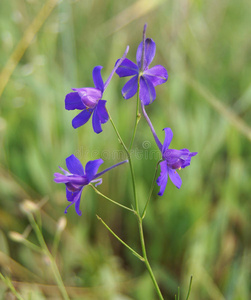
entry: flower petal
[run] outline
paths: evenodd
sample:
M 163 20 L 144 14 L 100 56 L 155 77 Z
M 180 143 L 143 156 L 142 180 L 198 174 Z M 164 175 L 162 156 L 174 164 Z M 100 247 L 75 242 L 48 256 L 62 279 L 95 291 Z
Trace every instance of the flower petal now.
M 116 72 L 119 77 L 123 77 L 130 76 L 138 74 L 138 68 L 136 64 L 130 60 L 126 58 L 125 58 L 118 68 L 117 68 Z M 115 65 L 116 65 L 118 61 L 117 61 Z
M 81 191 L 80 191 L 78 196 L 76 197 L 74 202 L 75 204 L 75 209 L 76 213 L 80 216 L 82 215 L 82 212 L 80 210 L 80 203 L 82 191 L 82 188 Z
M 100 100 L 97 105 L 96 110 L 98 114 L 100 120 L 102 124 L 106 123 L 109 119 L 109 115 L 108 114 L 105 106 L 106 104 L 106 100 Z
M 64 175 L 60 173 L 54 173 L 54 182 L 59 183 L 67 183 L 68 181 L 68 176 Z
M 79 211 L 80 202 L 82 191 L 82 189 L 77 192 L 70 192 L 66 187 L 66 196 L 68 201 L 71 202 L 66 208 L 65 211 L 66 214 L 68 209 L 71 205 L 75 204 L 75 209 L 78 215 L 81 216 L 82 214 L 80 210 Z
M 196 152 L 192 152 L 192 153 L 187 149 L 175 150 L 177 149 L 168 149 L 162 153 L 163 158 L 166 160 L 167 164 L 170 168 L 175 169 L 184 168 L 190 165 L 191 157 L 197 154 Z
M 168 178 L 168 174 L 167 165 L 165 161 L 162 161 L 160 164 L 161 171 L 160 175 L 157 180 L 158 181 L 156 181 L 159 186 L 160 186 L 160 190 L 158 194 L 160 196 L 162 196 L 165 190 L 167 184 Z
M 137 75 L 133 77 L 124 85 L 124 87 L 122 89 L 122 94 L 125 99 L 128 99 L 132 97 L 137 93 L 138 87 L 138 75 Z
M 81 110 L 86 108 L 82 101 L 81 102 L 81 98 L 77 92 L 74 92 L 67 94 L 65 98 L 65 109 L 70 110 L 79 109 Z
M 141 76 L 140 79 L 140 86 L 139 97 L 142 102 L 143 100 L 143 104 L 146 105 L 148 105 L 153 102 L 156 98 L 156 94 L 155 89 L 152 83 L 149 79 L 144 77 L 145 76 Z
M 101 74 L 101 69 L 104 67 L 100 66 L 95 66 L 97 67 L 94 67 L 92 74 L 93 75 L 93 79 L 95 87 L 101 91 L 103 94 L 104 89 L 104 85 L 103 80 Z
M 66 165 L 69 171 L 73 174 L 81 175 L 81 176 L 85 175 L 84 169 L 80 161 L 76 156 L 72 154 L 72 155 L 66 158 Z
M 64 175 L 71 175 L 71 173 L 70 173 L 62 168 L 62 167 L 59 166 L 59 168 L 62 172 L 63 170 Z
M 99 179 L 92 180 L 91 183 L 95 183 L 94 184 L 96 188 L 97 186 L 102 184 L 102 178 L 97 178 Z
M 181 168 L 184 168 L 190 165 L 191 160 L 191 156 L 192 157 L 198 154 L 198 152 L 191 152 L 187 149 L 181 149 L 180 151 L 188 150 L 188 153 L 189 151 L 187 158 L 186 156 L 186 160 L 185 157 L 181 156 L 181 160 L 182 159 L 184 160 L 181 166 Z
M 144 72 L 144 76 L 148 76 L 147 77 L 152 83 L 155 86 L 162 84 L 167 81 L 168 77 L 168 74 L 166 70 L 163 66 L 159 65 L 157 65 L 145 71 Z
M 162 129 L 165 131 L 165 137 L 162 149 L 162 155 L 164 154 L 167 149 L 168 149 L 173 137 L 173 133 L 171 129 L 172 128 L 166 128 Z
M 85 124 L 89 119 L 93 111 L 92 109 L 85 109 L 77 115 L 72 121 L 72 125 L 75 129 Z
M 73 202 L 75 198 L 75 196 L 81 191 L 74 192 L 67 189 L 67 186 L 66 188 L 66 197 L 69 202 Z
M 94 109 L 92 120 L 92 124 L 94 132 L 98 134 L 98 133 L 102 132 L 101 121 L 98 114 L 97 109 Z
M 101 159 L 96 159 L 98 160 L 89 161 L 86 165 L 85 170 L 87 179 L 90 181 L 93 179 L 97 172 L 99 167 L 103 162 L 103 160 Z
M 137 50 L 136 57 L 137 64 L 139 69 L 141 70 L 145 70 L 150 64 L 155 56 L 156 48 L 155 42 L 152 39 L 148 38 L 145 41 L 145 55 L 144 57 L 143 68 L 141 68 L 141 64 L 143 48 L 143 42 L 141 42 Z
M 83 104 L 89 108 L 93 108 L 97 105 L 98 101 L 102 98 L 102 91 L 96 88 L 88 87 L 86 88 L 74 88 L 71 90 L 77 91 L 80 97 Z
M 171 180 L 175 186 L 179 189 L 181 187 L 182 181 L 177 171 L 173 169 L 169 168 L 168 169 L 168 174 Z

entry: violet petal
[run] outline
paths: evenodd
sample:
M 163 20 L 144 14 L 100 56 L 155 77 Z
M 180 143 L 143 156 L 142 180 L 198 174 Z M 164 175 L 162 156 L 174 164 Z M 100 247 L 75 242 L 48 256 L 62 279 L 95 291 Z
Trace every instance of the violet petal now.
M 77 115 L 72 121 L 72 125 L 75 129 L 85 124 L 89 119 L 93 111 L 92 109 L 85 109 Z
M 101 74 L 101 69 L 104 67 L 100 66 L 95 66 L 97 67 L 94 67 L 92 75 L 93 75 L 93 79 L 95 87 L 101 91 L 103 94 L 104 88 L 104 84 Z
M 173 137 L 173 133 L 171 129 L 172 128 L 166 128 L 162 129 L 165 131 L 165 137 L 162 149 L 162 154 L 164 154 L 167 149 L 168 149 Z
M 116 72 L 119 77 L 123 77 L 130 76 L 138 74 L 138 68 L 136 64 L 130 60 L 126 58 L 125 58 L 118 68 L 117 68 Z
M 168 169 L 168 174 L 171 180 L 175 186 L 179 189 L 181 187 L 182 181 L 177 171 L 173 169 L 169 168 Z
M 142 100 L 144 105 L 148 105 L 153 102 L 156 98 L 156 94 L 155 89 L 153 85 L 149 79 L 144 77 L 145 76 L 141 76 L 140 79 L 140 86 L 139 95 L 141 102 Z
M 72 154 L 72 155 L 66 158 L 66 165 L 69 171 L 73 174 L 81 175 L 81 176 L 85 175 L 84 169 L 80 161 L 76 156 Z
M 72 92 L 68 94 L 67 94 L 65 98 L 65 109 L 69 110 L 73 110 L 78 109 L 82 110 L 86 108 L 82 101 L 81 102 L 81 98 L 77 92 Z
M 128 99 L 132 97 L 137 93 L 138 87 L 138 75 L 137 75 L 133 77 L 124 85 L 124 87 L 122 89 L 122 94 L 125 99 Z
M 143 64 L 143 68 L 141 68 L 141 63 L 143 47 L 143 42 L 141 42 L 137 50 L 136 57 L 137 64 L 139 68 L 140 69 L 144 70 L 149 66 L 153 59 L 155 55 L 156 49 L 156 45 L 154 41 L 152 39 L 148 38 L 145 41 L 145 57 Z
M 147 78 L 151 80 L 152 84 L 155 86 L 162 84 L 166 82 L 168 78 L 168 74 L 166 70 L 163 66 L 159 65 L 157 65 L 153 67 L 144 71 L 144 77 L 147 76 Z
M 98 171 L 98 169 L 103 162 L 103 160 L 101 159 L 96 159 L 98 160 L 93 160 L 88 162 L 86 165 L 85 170 L 87 179 L 90 181 L 92 180 Z
M 160 186 L 160 190 L 158 194 L 160 196 L 162 196 L 165 190 L 167 184 L 168 178 L 168 176 L 167 165 L 165 161 L 161 161 L 163 162 L 160 162 L 160 167 L 161 171 L 160 175 L 157 180 L 158 181 L 156 181 L 159 186 Z
M 98 134 L 98 133 L 102 132 L 101 121 L 98 114 L 97 109 L 98 108 L 94 109 L 92 120 L 92 124 L 94 132 Z
M 84 88 L 74 88 L 71 90 L 77 91 L 84 105 L 91 109 L 95 107 L 100 99 L 102 98 L 102 91 L 96 88 L 91 87 L 88 87 Z
M 100 120 L 102 124 L 106 123 L 109 119 L 109 115 L 108 114 L 105 106 L 106 104 L 106 100 L 100 100 L 97 105 L 96 110 L 98 114 Z
M 75 209 L 78 215 L 81 216 L 82 214 L 80 210 L 79 209 L 80 202 L 82 191 L 82 189 L 77 192 L 72 192 L 68 191 L 67 187 L 66 189 L 66 194 L 67 200 L 71 202 L 66 208 L 65 211 L 66 214 L 68 209 L 68 208 L 74 204 L 75 204 Z

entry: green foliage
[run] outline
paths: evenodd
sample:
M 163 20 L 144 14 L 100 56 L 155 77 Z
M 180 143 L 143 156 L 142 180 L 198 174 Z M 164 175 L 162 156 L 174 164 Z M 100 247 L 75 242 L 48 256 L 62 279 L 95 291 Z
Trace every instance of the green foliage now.
M 251 2 L 247 0 L 197 1 L 170 0 L 138 1 L 72 1 L 62 0 L 46 19 L 14 69 L 0 97 L 0 201 L 0 266 L 6 282 L 0 281 L 0 296 L 8 296 L 14 288 L 24 299 L 62 299 L 47 257 L 9 238 L 10 231 L 24 232 L 29 223 L 19 204 L 26 198 L 36 203 L 48 196 L 48 201 L 40 208 L 38 221 L 48 248 L 52 251 L 58 220 L 63 214 L 66 204 L 64 188 L 52 182 L 58 165 L 63 166 L 65 158 L 73 153 L 84 163 L 90 159 L 104 158 L 106 166 L 125 158 L 110 123 L 104 124 L 104 132 L 98 135 L 93 134 L 90 123 L 76 130 L 71 127 L 71 120 L 77 113 L 64 110 L 64 97 L 71 87 L 92 86 L 91 72 L 95 65 L 103 65 L 102 75 L 105 80 L 112 69 L 117 58 L 121 57 L 128 43 L 130 47 L 128 58 L 134 60 L 144 23 L 148 23 L 147 37 L 153 38 L 157 47 L 155 62 L 165 66 L 169 74 L 168 82 L 157 88 L 157 100 L 146 109 L 162 142 L 164 138 L 163 127 L 171 127 L 174 133 L 173 148 L 186 148 L 199 153 L 189 168 L 180 172 L 183 182 L 179 191 L 169 181 L 164 197 L 158 197 L 156 186 L 144 222 L 148 254 L 165 299 L 174 299 L 180 285 L 180 299 L 186 299 L 189 277 L 193 274 L 193 282 L 189 299 L 198 300 L 238 299 L 247 300 L 251 299 L 250 276 L 250 213 L 251 209 L 250 188 L 250 132 L 251 106 L 250 25 Z M 153 300 L 155 294 L 144 268 L 97 220 L 96 213 L 127 243 L 139 252 L 136 220 L 131 214 L 107 202 L 88 187 L 83 190 L 81 205 L 83 216 L 77 218 L 74 209 L 68 209 L 67 223 L 58 245 L 55 259 L 70 299 L 120 300 L 138 299 Z M 28 27 L 40 11 L 44 1 L 2 0 L 0 4 L 0 79 L 7 78 L 5 66 Z M 138 152 L 133 157 L 140 207 L 143 211 L 159 157 L 154 159 L 147 154 L 157 149 L 145 120 L 141 117 L 134 145 Z M 125 81 L 115 77 L 104 94 L 109 110 L 125 142 L 129 144 L 134 123 L 136 99 L 123 100 L 120 91 Z M 104 175 L 100 192 L 129 207 L 132 191 L 129 170 L 118 169 Z M 32 230 L 27 237 L 28 241 L 37 244 L 35 235 Z

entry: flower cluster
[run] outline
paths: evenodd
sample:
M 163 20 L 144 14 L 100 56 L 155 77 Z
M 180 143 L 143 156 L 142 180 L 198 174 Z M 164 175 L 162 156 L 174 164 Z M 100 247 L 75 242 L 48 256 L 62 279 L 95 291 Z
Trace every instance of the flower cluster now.
M 156 94 L 155 87 L 166 82 L 168 78 L 167 70 L 163 66 L 159 65 L 149 67 L 154 58 L 156 50 L 155 42 L 151 39 L 145 37 L 146 25 L 143 32 L 143 39 L 138 47 L 136 55 L 136 63 L 126 58 L 129 48 L 128 46 L 123 56 L 116 61 L 114 68 L 104 84 L 101 74 L 102 66 L 95 66 L 92 73 L 94 87 L 72 88 L 73 92 L 66 95 L 65 100 L 65 107 L 68 111 L 77 109 L 81 111 L 72 121 L 73 128 L 78 128 L 88 122 L 92 114 L 92 124 L 94 132 L 98 134 L 102 132 L 102 124 L 105 124 L 110 118 L 106 105 L 107 101 L 103 99 L 103 95 L 115 72 L 120 77 L 124 77 L 133 76 L 125 84 L 122 90 L 122 96 L 126 99 L 132 98 L 137 92 L 141 104 L 142 112 L 149 126 L 158 147 L 162 155 L 162 160 L 160 164 L 161 173 L 156 182 L 160 188 L 158 195 L 162 196 L 165 190 L 169 176 L 174 185 L 180 189 L 182 182 L 177 170 L 184 168 L 190 165 L 191 157 L 195 156 L 198 152 L 191 152 L 187 149 L 178 150 L 169 148 L 173 135 L 171 128 L 164 128 L 165 134 L 165 139 L 162 145 L 146 112 L 145 107 L 153 102 L 156 98 Z M 89 161 L 84 169 L 80 161 L 74 155 L 70 155 L 66 160 L 67 172 L 60 167 L 63 173 L 54 173 L 55 177 L 54 181 L 57 183 L 64 183 L 66 187 L 66 195 L 67 199 L 70 203 L 64 212 L 67 212 L 68 207 L 74 204 L 77 214 L 81 216 L 81 212 L 79 208 L 81 195 L 84 186 L 93 183 L 97 185 L 102 183 L 101 175 L 113 168 L 128 161 L 120 162 L 105 170 L 103 172 L 97 173 L 99 166 L 103 163 L 102 159 Z

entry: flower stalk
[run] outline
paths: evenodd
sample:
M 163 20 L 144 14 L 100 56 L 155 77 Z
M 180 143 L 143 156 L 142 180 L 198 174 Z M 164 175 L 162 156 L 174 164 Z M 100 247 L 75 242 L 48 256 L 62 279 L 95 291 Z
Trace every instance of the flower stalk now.
M 131 172 L 132 181 L 134 196 L 135 204 L 135 208 L 134 212 L 137 217 L 138 223 L 139 233 L 141 245 L 143 259 L 140 258 L 136 255 L 141 261 L 143 261 L 149 273 L 154 285 L 156 292 L 161 300 L 163 300 L 164 299 L 161 293 L 160 289 L 156 280 L 153 272 L 147 257 L 147 255 L 144 236 L 143 229 L 143 218 L 145 215 L 147 206 L 149 202 L 152 193 L 153 187 L 151 188 L 151 192 L 150 194 L 144 210 L 142 216 L 142 218 L 140 214 L 137 196 L 136 191 L 136 184 L 135 179 L 132 162 L 130 153 L 127 148 L 116 127 L 109 113 L 108 114 L 111 122 L 116 134 L 124 149 L 128 157 L 129 164 Z M 101 221 L 110 232 L 123 244 L 135 255 L 134 250 L 124 242 L 109 228 L 107 224 L 105 224 L 103 220 L 100 218 Z M 136 124 L 134 132 L 134 136 L 135 135 L 137 124 Z M 155 176 L 156 177 L 157 170 L 156 169 Z M 159 162 L 157 165 L 158 166 Z

